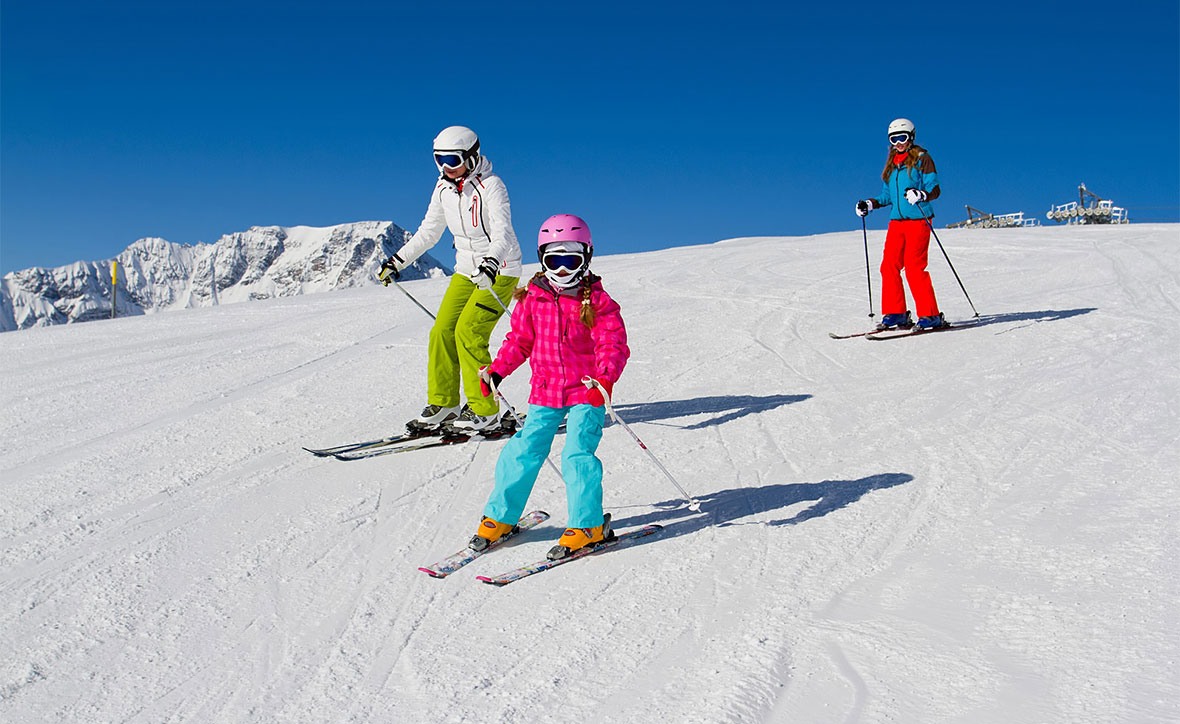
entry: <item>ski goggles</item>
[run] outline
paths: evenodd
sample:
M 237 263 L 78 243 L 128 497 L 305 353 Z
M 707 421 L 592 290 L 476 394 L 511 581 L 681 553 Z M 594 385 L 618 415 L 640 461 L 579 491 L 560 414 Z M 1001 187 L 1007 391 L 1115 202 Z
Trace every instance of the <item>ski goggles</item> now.
M 574 272 L 581 268 L 585 262 L 585 257 L 583 254 L 574 252 L 551 252 L 543 255 L 542 260 L 542 264 L 546 270 L 555 272 L 563 269 L 569 272 Z
M 912 136 L 907 132 L 900 132 L 898 133 L 890 134 L 888 138 L 891 145 L 902 145 L 910 141 Z
M 464 164 L 464 160 L 461 154 L 455 153 L 435 153 L 434 156 L 436 163 L 439 167 L 456 168 L 461 168 Z

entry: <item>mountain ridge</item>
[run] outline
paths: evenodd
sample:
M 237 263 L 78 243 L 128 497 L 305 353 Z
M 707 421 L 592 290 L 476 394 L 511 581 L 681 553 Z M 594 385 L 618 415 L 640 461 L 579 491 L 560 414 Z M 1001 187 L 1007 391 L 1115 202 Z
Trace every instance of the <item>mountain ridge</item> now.
M 157 237 L 145 237 L 132 243 L 112 260 L 84 261 L 52 268 L 38 267 L 11 272 L 0 278 L 0 332 L 110 318 L 112 301 L 111 262 L 118 261 L 118 278 L 114 289 L 116 316 L 150 314 L 162 311 L 289 296 L 377 284 L 376 273 L 381 263 L 407 240 L 411 234 L 391 221 L 360 221 L 324 227 L 296 226 L 252 226 L 248 230 L 226 234 L 212 244 L 180 244 Z M 424 278 L 447 273 L 443 266 L 426 254 L 405 273 L 408 278 Z

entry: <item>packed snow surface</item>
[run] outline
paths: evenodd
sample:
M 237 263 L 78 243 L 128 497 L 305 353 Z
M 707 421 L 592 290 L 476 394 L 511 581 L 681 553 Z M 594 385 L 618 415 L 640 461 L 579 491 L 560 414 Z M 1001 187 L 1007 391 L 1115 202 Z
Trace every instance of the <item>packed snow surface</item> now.
M 543 468 L 531 502 L 553 518 L 445 580 L 432 579 L 417 569 L 459 549 L 476 528 L 502 442 L 485 442 L 345 463 L 300 450 L 394 433 L 424 405 L 427 316 L 394 288 L 365 288 L 0 335 L 0 652 L 0 720 L 7 722 L 1004 722 L 1175 722 L 1180 720 L 1180 568 L 1177 564 L 1180 412 L 1180 226 L 1127 225 L 938 233 L 980 316 L 976 327 L 889 342 L 828 338 L 869 326 L 862 233 L 730 240 L 706 246 L 612 257 L 606 238 L 593 265 L 625 312 L 634 356 L 615 391 L 619 413 L 703 508 L 694 515 L 640 447 L 616 424 L 603 434 L 607 506 L 620 530 L 656 521 L 664 532 L 496 589 L 474 579 L 540 559 L 565 525 L 565 498 L 555 473 Z M 953 322 L 972 320 L 972 308 L 935 244 L 930 266 L 942 308 Z M 403 287 L 433 309 L 447 281 L 428 278 Z M 509 399 L 523 406 L 529 376 L 524 368 L 503 385 Z M 876 266 L 883 234 L 868 237 Z

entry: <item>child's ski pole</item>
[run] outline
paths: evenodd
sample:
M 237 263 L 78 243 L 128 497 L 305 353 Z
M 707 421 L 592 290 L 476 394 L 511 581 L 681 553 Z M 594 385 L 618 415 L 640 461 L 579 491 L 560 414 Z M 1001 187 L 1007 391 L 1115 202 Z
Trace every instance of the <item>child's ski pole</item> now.
M 630 427 L 627 423 L 620 418 L 611 403 L 610 393 L 596 380 L 588 376 L 582 379 L 582 383 L 588 388 L 597 387 L 603 397 L 606 409 L 611 418 L 625 429 L 640 447 L 680 493 L 683 499 L 688 505 L 689 509 L 695 512 L 700 510 L 701 503 L 696 499 L 691 497 Z

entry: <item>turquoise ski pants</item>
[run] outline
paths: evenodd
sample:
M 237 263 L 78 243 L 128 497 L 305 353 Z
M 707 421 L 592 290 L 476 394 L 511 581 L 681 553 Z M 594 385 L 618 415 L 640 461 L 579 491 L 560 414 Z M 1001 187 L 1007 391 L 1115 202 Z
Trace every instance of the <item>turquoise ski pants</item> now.
M 482 514 L 496 521 L 514 524 L 522 515 L 541 468 L 545 461 L 562 420 L 568 415 L 566 436 L 561 467 L 566 489 L 568 520 L 566 526 L 579 529 L 603 525 L 602 465 L 595 453 L 601 439 L 605 418 L 605 408 L 580 403 L 570 407 L 559 408 L 531 405 L 523 427 L 507 443 L 498 459 L 495 470 L 495 486 Z

